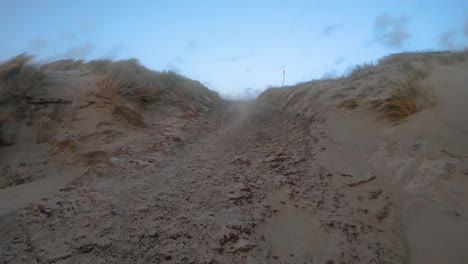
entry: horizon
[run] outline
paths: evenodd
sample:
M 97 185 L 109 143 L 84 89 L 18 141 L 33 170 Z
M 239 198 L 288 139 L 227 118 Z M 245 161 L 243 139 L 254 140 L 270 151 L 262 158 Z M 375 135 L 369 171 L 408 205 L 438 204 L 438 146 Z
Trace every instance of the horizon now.
M 459 50 L 468 47 L 468 3 L 461 1 L 421 1 L 409 3 L 400 1 L 378 5 L 370 1 L 358 4 L 341 1 L 310 3 L 306 1 L 296 1 L 289 3 L 282 1 L 261 1 L 254 3 L 244 1 L 229 3 L 187 1 L 182 5 L 176 2 L 164 1 L 159 2 L 141 1 L 133 4 L 113 1 L 102 1 L 98 3 L 83 1 L 78 3 L 52 0 L 43 2 L 28 1 L 0 2 L 0 20 L 3 25 L 13 25 L 0 28 L 0 33 L 7 41 L 0 44 L 0 60 L 4 60 L 25 52 L 33 55 L 41 62 L 63 59 L 81 59 L 88 60 L 105 58 L 115 60 L 135 58 L 148 68 L 159 71 L 170 70 L 196 80 L 225 97 L 237 98 L 245 96 L 254 96 L 269 86 L 281 86 L 283 69 L 286 71 L 285 86 L 316 79 L 338 77 L 348 72 L 356 65 L 375 62 L 379 58 L 395 53 L 418 51 Z

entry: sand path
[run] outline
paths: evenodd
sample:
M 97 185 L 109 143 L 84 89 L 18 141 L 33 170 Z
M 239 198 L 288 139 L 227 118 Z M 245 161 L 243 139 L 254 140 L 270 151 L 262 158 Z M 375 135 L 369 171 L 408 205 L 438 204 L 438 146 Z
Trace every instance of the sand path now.
M 326 170 L 313 157 L 325 147 L 318 145 L 317 136 L 306 129 L 307 124 L 250 103 L 232 103 L 223 110 L 212 114 L 206 119 L 207 129 L 195 132 L 194 136 L 178 143 L 174 149 L 166 153 L 156 152 L 151 148 L 129 155 L 125 153 L 110 158 L 108 162 L 98 164 L 66 186 L 60 194 L 32 204 L 19 218 L 7 243 L 2 244 L 3 258 L 15 263 L 147 263 L 315 263 L 402 262 L 405 257 L 394 220 L 385 220 L 394 208 L 391 195 L 380 188 L 377 181 L 364 182 L 355 175 L 340 174 Z

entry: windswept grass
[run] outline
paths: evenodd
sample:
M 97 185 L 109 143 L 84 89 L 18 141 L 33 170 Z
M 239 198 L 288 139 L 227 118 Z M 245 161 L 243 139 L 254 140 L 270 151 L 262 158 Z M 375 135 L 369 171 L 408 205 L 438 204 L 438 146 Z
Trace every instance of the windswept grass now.
M 123 93 L 123 89 L 128 85 L 126 81 L 122 80 L 117 80 L 113 78 L 110 76 L 104 76 L 97 81 L 97 90 L 98 88 L 96 95 L 99 97 L 110 100 L 114 100 Z
M 399 123 L 407 118 L 411 115 L 425 109 L 432 107 L 435 103 L 435 99 L 432 95 L 427 87 L 423 87 L 416 79 L 409 79 L 404 82 L 400 88 L 398 88 L 384 101 L 379 110 L 382 115 L 382 117 L 395 123 Z
M 171 94 L 181 100 L 195 100 L 200 99 L 205 100 L 207 95 L 211 98 L 218 100 L 219 96 L 214 92 L 210 91 L 200 83 L 189 79 L 171 71 L 161 72 L 153 71 L 143 66 L 135 59 L 114 61 L 106 60 L 92 60 L 85 65 L 93 72 L 102 76 L 97 83 L 98 87 L 98 94 L 102 97 L 110 99 L 124 98 L 141 103 L 153 103 L 159 101 L 166 95 Z M 174 99 L 174 96 L 168 96 Z
M 133 81 L 123 78 L 117 78 L 110 75 L 106 75 L 97 80 L 97 92 L 94 94 L 97 96 L 109 100 L 110 102 L 114 102 L 121 97 L 131 99 L 143 103 L 148 103 L 156 100 L 156 96 L 158 92 L 158 88 L 154 86 L 151 82 L 139 81 Z
M 43 71 L 39 69 L 39 67 L 30 63 L 32 57 L 26 54 L 21 54 L 0 64 L 0 103 L 11 102 L 18 103 L 26 98 L 30 97 L 30 92 L 35 88 L 40 86 L 44 76 Z
M 54 71 L 63 71 L 76 70 L 80 68 L 84 63 L 84 60 L 62 59 L 64 60 L 59 60 L 47 63 L 41 66 L 41 69 L 45 70 Z
M 378 60 L 378 65 L 385 65 L 408 64 L 417 62 L 421 62 L 429 64 L 435 63 L 445 65 L 453 65 L 464 62 L 468 60 L 468 49 L 458 51 L 449 51 L 427 52 L 407 52 L 389 55 L 382 58 Z
M 3 123 L 5 123 L 10 116 L 11 113 L 7 112 L 7 113 L 0 114 L 0 146 L 3 145 L 8 145 L 4 140 L 2 134 L 2 129 Z
M 31 97 L 31 92 L 36 88 L 40 86 L 44 75 L 38 66 L 30 64 L 32 57 L 26 54 L 21 54 L 1 63 L 0 64 L 0 106 L 4 109 L 8 109 L 7 113 L 0 114 L 0 145 L 7 145 L 11 143 L 5 142 L 5 139 L 2 134 L 2 127 L 9 117 L 23 114 L 23 110 L 19 111 L 24 106 L 24 102 L 29 100 Z
M 353 79 L 359 79 L 371 74 L 375 73 L 376 67 L 377 66 L 371 63 L 366 63 L 364 64 L 355 66 L 348 75 L 348 78 Z
M 356 100 L 354 99 L 348 99 L 341 101 L 338 105 L 339 108 L 343 108 L 354 109 L 358 107 L 358 104 Z
M 163 73 L 152 71 L 139 64 L 136 59 L 130 59 L 113 62 L 109 60 L 96 60 L 90 61 L 87 65 L 92 71 L 102 76 L 98 81 L 98 94 L 102 97 L 109 99 L 115 99 L 119 97 L 124 97 L 142 103 L 148 103 L 157 101 L 161 92 L 170 88 L 174 85 L 175 80 L 179 77 L 171 72 Z

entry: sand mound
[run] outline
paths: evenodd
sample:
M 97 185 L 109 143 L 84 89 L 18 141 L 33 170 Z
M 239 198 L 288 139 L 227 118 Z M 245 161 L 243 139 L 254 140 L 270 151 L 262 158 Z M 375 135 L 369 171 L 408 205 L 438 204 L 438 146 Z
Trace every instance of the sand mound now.
M 417 263 L 462 263 L 468 256 L 459 245 L 468 243 L 468 208 L 467 204 L 468 177 L 468 105 L 466 101 L 468 90 L 466 86 L 468 79 L 468 51 L 459 52 L 409 53 L 392 55 L 382 59 L 375 65 L 359 66 L 346 77 L 335 79 L 313 81 L 290 87 L 268 89 L 257 99 L 264 104 L 289 113 L 291 117 L 304 120 L 307 124 L 311 137 L 315 137 L 325 150 L 316 156 L 328 169 L 346 171 L 353 175 L 375 175 L 376 179 L 373 184 L 393 193 L 398 211 L 390 216 L 394 224 L 403 228 L 395 227 L 394 232 L 403 232 L 411 260 Z
M 29 153 L 42 156 L 41 161 L 47 163 L 55 162 L 80 167 L 99 163 L 121 153 L 123 147 L 139 142 L 138 146 L 145 146 L 143 142 L 151 137 L 165 142 L 170 135 L 181 137 L 182 129 L 186 129 L 197 122 L 197 118 L 218 107 L 222 101 L 219 96 L 199 83 L 172 72 L 158 72 L 150 70 L 139 64 L 137 60 L 112 61 L 106 60 L 85 62 L 81 60 L 62 60 L 40 65 L 32 64 L 30 55 L 22 54 L 0 64 L 0 154 L 2 158 L 0 165 L 0 187 L 3 188 L 35 181 L 53 176 L 41 165 L 34 166 L 37 162 L 35 158 L 31 160 Z M 23 160 L 17 166 L 13 161 L 19 158 Z

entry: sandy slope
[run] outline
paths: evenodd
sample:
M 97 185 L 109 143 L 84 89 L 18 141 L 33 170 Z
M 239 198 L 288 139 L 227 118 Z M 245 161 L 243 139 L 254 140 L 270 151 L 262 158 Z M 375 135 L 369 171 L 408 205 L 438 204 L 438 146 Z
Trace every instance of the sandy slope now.
M 468 225 L 468 123 L 459 120 L 468 120 L 466 78 L 466 65 L 436 65 L 424 82 L 430 85 L 438 101 L 435 106 L 410 116 L 406 121 L 396 125 L 379 118 L 373 106 L 390 95 L 388 89 L 400 76 L 394 64 L 384 64 L 357 78 L 327 80 L 267 91 L 255 102 L 223 102 L 206 93 L 199 96 L 200 101 L 179 102 L 178 97 L 169 97 L 172 103 L 142 107 L 125 103 L 129 110 L 119 113 L 89 97 L 87 91 L 93 88 L 96 76 L 84 71 L 50 72 L 39 97 L 65 99 L 71 103 L 39 105 L 32 109 L 27 121 L 10 122 L 5 127 L 16 131 L 18 143 L 0 148 L 2 172 L 0 195 L 0 261 L 7 263 L 467 263 Z M 343 107 L 343 102 L 353 101 L 352 107 Z M 197 111 L 187 114 L 186 107 Z M 144 121 L 132 123 L 132 117 Z
M 177 263 L 302 263 L 334 261 L 355 262 L 402 262 L 405 256 L 392 222 L 386 215 L 393 214 L 394 208 L 390 192 L 383 191 L 372 183 L 361 187 L 349 187 L 362 179 L 358 175 L 351 176 L 327 169 L 315 161 L 315 155 L 324 151 L 315 138 L 308 136 L 305 124 L 248 104 L 234 105 L 208 118 L 209 126 L 204 133 L 190 139 L 165 156 L 150 148 L 127 155 L 114 155 L 108 163 L 101 163 L 91 168 L 86 174 L 72 182 L 57 196 L 29 206 L 20 219 L 10 241 L 2 245 L 4 256 L 13 262 L 40 262 L 147 263 L 163 261 Z
M 427 78 L 421 80 L 432 92 L 437 100 L 435 107 L 415 114 L 400 124 L 396 125 L 381 119 L 374 106 L 375 102 L 384 101 L 391 84 L 400 78 L 400 73 L 394 71 L 395 65 L 383 63 L 371 69 L 372 72 L 357 79 L 348 78 L 304 84 L 298 87 L 267 91 L 260 99 L 266 103 L 305 120 L 310 120 L 309 130 L 327 150 L 317 156 L 317 160 L 326 168 L 364 177 L 376 176 L 374 184 L 392 193 L 392 198 L 387 203 L 394 213 L 387 215 L 394 224 L 393 231 L 399 233 L 400 243 L 406 251 L 405 260 L 411 263 L 467 263 L 468 257 L 465 247 L 468 243 L 468 210 L 467 204 L 468 176 L 468 121 L 468 108 L 466 102 L 468 92 L 466 88 L 468 68 L 466 64 L 450 65 L 434 63 Z M 352 99 L 355 103 L 351 108 L 341 107 L 342 102 Z M 426 55 L 422 54 L 414 58 L 415 64 Z

